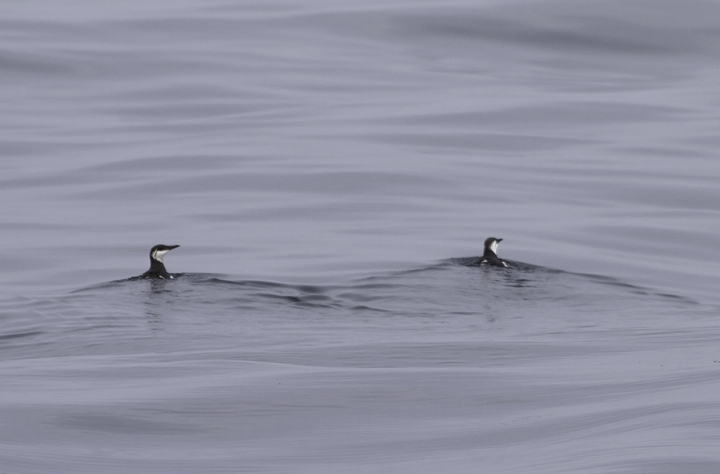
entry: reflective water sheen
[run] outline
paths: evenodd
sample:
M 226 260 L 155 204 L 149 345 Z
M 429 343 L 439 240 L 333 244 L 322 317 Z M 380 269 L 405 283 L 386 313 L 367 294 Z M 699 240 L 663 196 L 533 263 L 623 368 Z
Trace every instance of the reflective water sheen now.
M 712 1 L 519 1 L 247 2 L 52 2 L 38 0 L 0 5 L 0 379 L 0 471 L 16 473 L 234 472 L 715 473 L 720 469 L 720 435 L 719 210 L 720 3 Z M 174 281 L 127 280 L 147 270 L 149 248 L 156 244 L 181 245 L 164 257 Z M 468 266 L 490 235 L 504 238 L 498 253 L 510 263 L 507 269 Z

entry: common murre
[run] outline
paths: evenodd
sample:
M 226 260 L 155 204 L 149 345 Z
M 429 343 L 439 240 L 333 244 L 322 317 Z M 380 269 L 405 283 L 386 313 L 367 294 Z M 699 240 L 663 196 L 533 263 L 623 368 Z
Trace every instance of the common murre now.
M 165 245 L 161 244 L 153 247 L 150 251 L 150 262 L 151 262 L 149 270 L 143 274 L 138 278 L 147 279 L 173 279 L 172 275 L 168 273 L 164 265 L 163 258 L 167 252 L 175 248 L 179 247 L 179 245 Z
M 498 245 L 503 239 L 499 239 L 494 237 L 490 237 L 485 240 L 484 245 L 484 252 L 482 257 L 477 260 L 476 265 L 487 265 L 503 267 L 507 267 L 507 263 L 501 259 L 497 255 L 497 249 Z

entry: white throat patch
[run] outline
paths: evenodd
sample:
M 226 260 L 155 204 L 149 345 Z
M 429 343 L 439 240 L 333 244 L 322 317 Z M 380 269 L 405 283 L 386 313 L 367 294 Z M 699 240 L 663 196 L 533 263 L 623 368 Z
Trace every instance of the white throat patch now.
M 496 241 L 492 241 L 489 247 L 491 251 L 495 253 L 497 256 L 498 241 L 494 240 Z
M 154 251 L 152 256 L 154 260 L 158 261 L 162 263 L 163 263 L 163 259 L 164 255 L 169 251 L 167 250 L 157 250 L 155 251 Z

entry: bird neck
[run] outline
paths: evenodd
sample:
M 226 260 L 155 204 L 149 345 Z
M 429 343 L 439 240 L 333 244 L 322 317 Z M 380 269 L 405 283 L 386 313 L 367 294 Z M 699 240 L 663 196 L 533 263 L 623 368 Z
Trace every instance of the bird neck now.
M 167 275 L 168 273 L 163 263 L 164 262 L 159 261 L 155 259 L 152 258 L 150 259 L 151 263 L 149 271 L 151 273 L 156 273 L 162 275 Z

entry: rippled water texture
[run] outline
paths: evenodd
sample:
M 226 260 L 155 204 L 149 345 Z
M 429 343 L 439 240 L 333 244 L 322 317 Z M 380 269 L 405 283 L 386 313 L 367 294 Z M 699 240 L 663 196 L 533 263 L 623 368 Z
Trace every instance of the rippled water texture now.
M 713 473 L 720 471 L 720 356 L 718 352 L 720 169 L 716 159 L 720 133 L 720 4 L 714 1 L 628 1 L 292 2 L 55 2 L 38 0 L 0 5 L 0 420 L 0 471 L 16 473 L 232 472 Z M 149 248 L 158 243 L 181 245 L 165 257 L 173 281 L 126 280 L 147 270 Z M 504 238 L 498 253 L 511 262 L 508 269 L 467 266 L 490 235 Z

